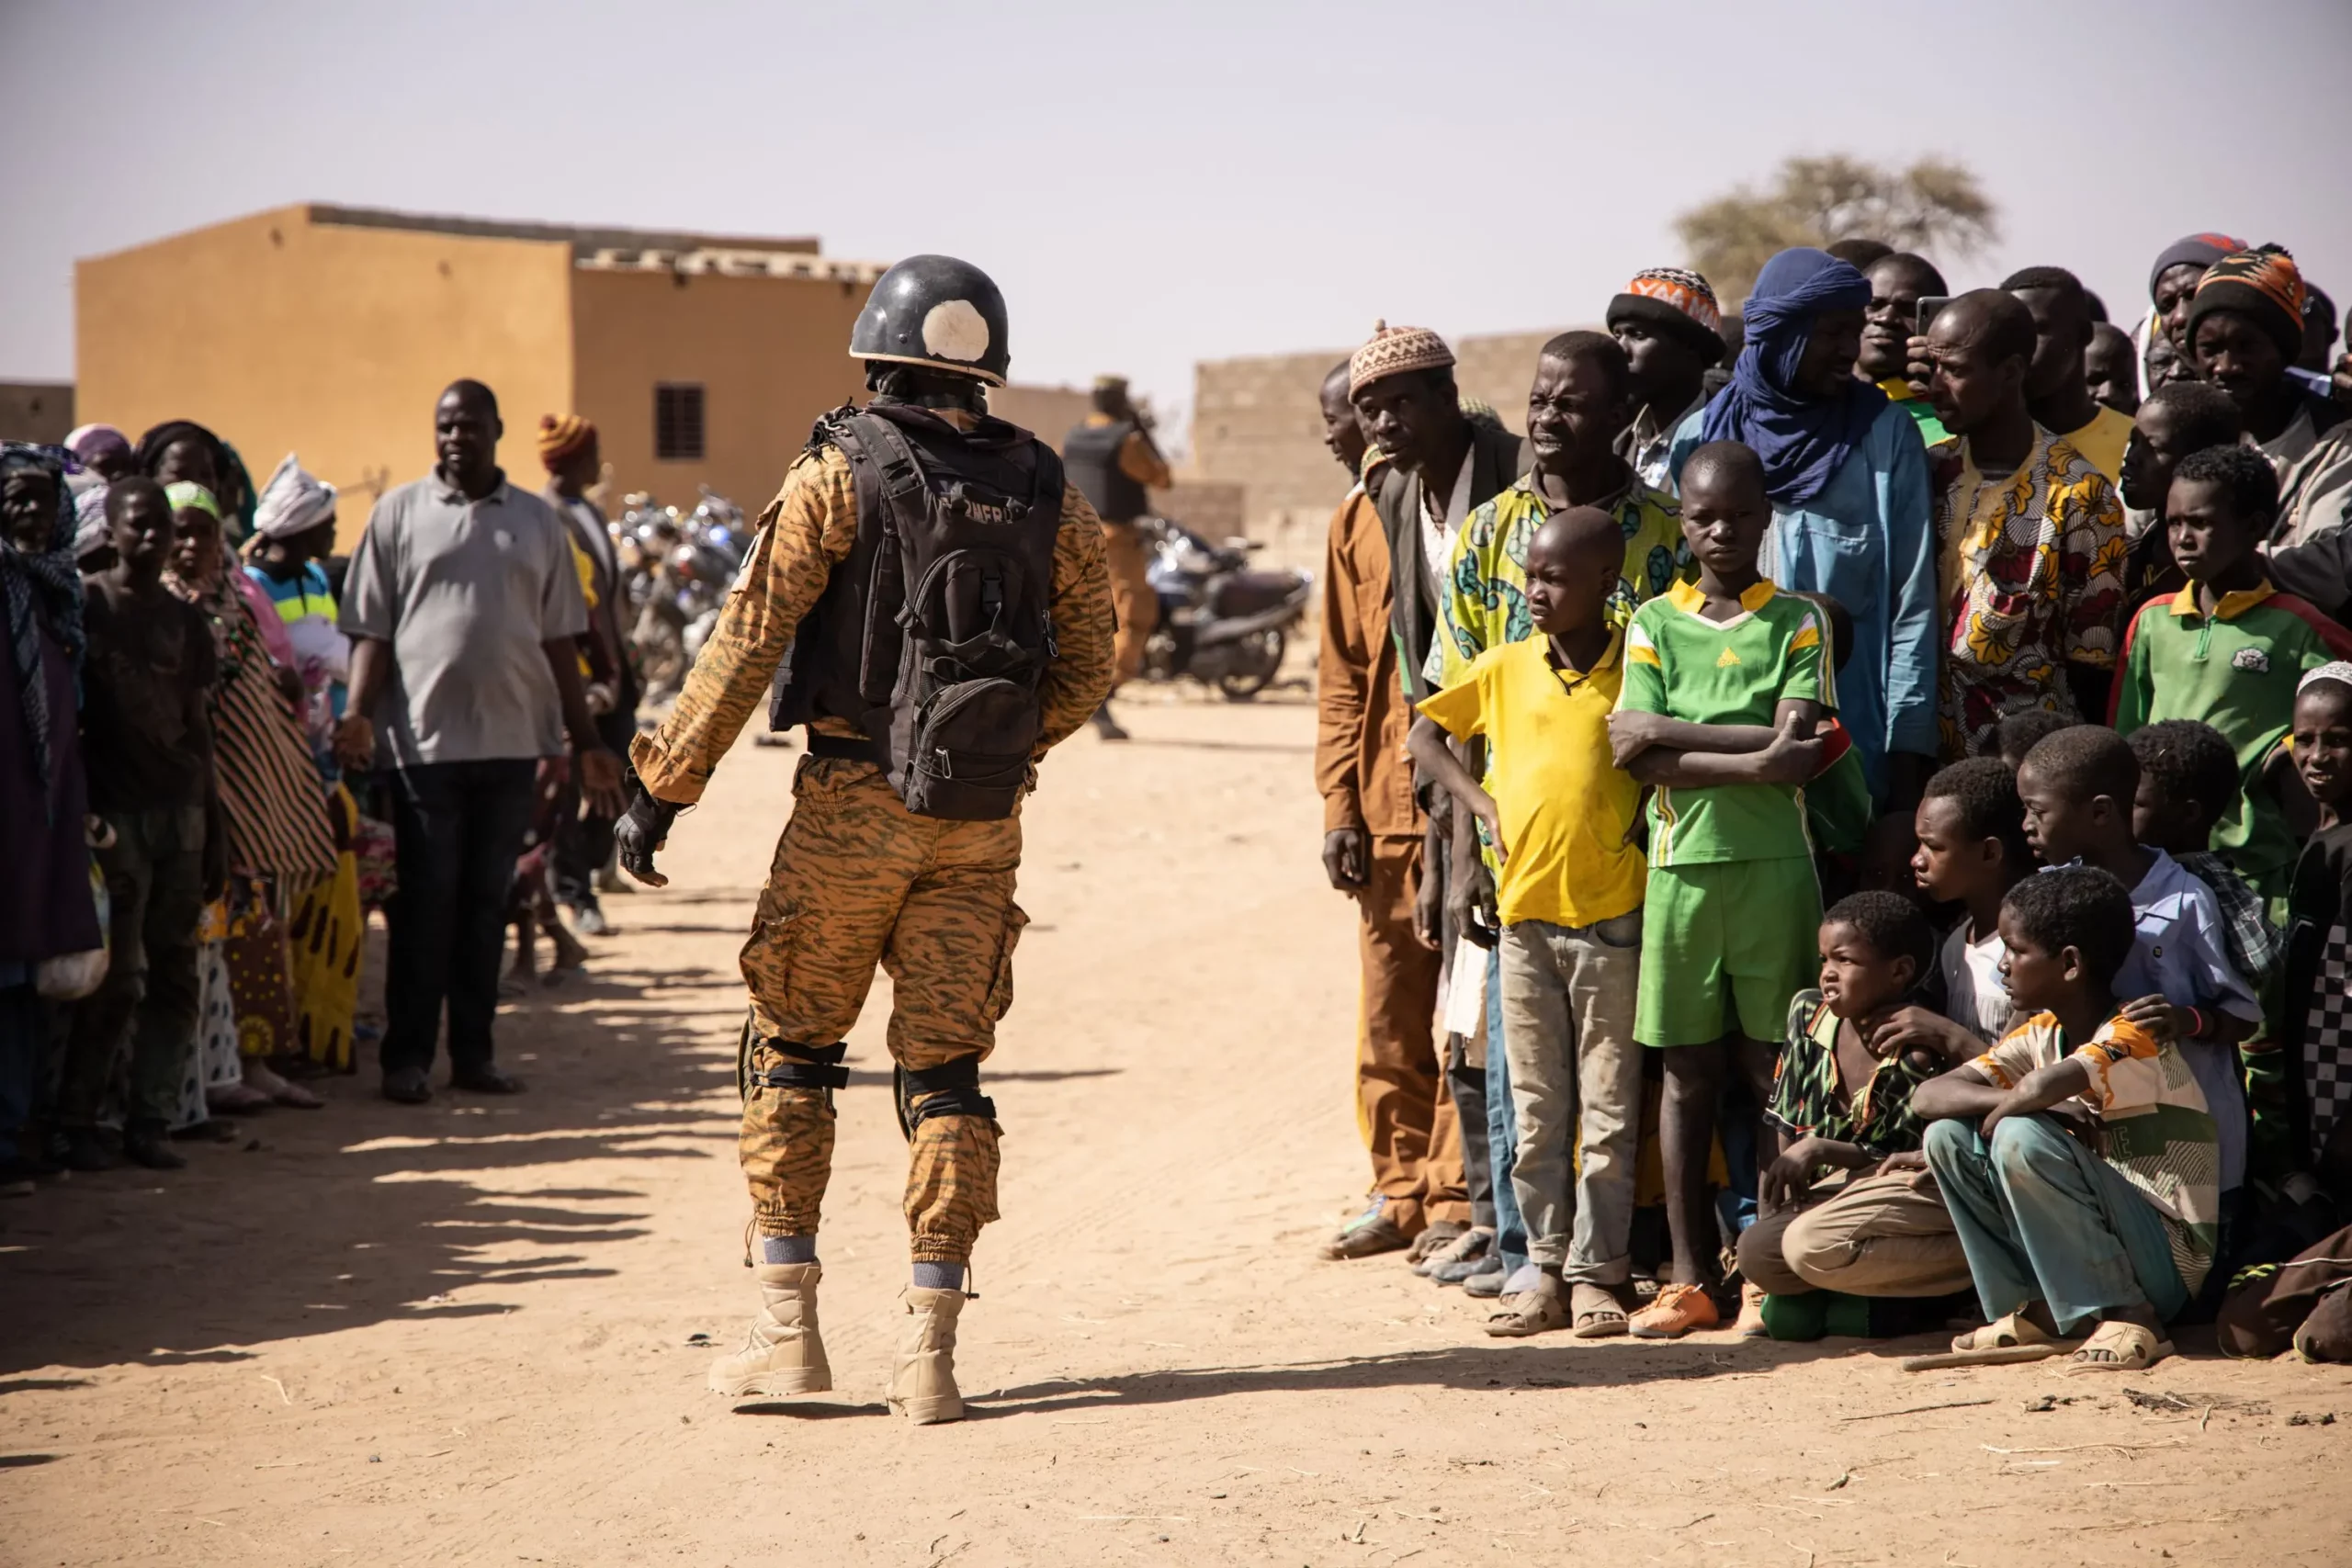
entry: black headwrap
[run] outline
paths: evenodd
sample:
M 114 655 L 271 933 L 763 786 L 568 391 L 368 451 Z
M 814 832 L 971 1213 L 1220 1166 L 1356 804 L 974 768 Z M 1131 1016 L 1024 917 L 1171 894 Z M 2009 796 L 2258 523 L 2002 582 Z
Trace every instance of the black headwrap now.
M 21 468 L 46 472 L 54 484 L 58 502 L 46 549 L 24 552 L 0 530 L 0 605 L 4 605 L 11 665 L 31 742 L 35 769 L 44 787 L 52 781 L 51 728 L 60 719 L 50 713 L 40 646 L 40 621 L 45 615 L 51 634 L 62 645 L 77 674 L 85 644 L 83 625 L 83 590 L 73 552 L 76 513 L 64 475 L 79 467 L 65 449 L 11 442 L 0 445 L 0 472 Z M 61 722 L 73 723 L 69 714 Z

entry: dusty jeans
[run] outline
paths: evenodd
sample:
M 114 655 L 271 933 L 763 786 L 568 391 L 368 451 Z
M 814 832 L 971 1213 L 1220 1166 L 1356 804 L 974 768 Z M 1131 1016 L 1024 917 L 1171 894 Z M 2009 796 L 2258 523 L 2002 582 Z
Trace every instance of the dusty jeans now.
M 1634 1195 L 1636 1139 L 1641 1095 L 1642 1050 L 1632 1039 L 1640 964 L 1641 914 L 1637 911 L 1580 929 L 1532 920 L 1506 925 L 1500 944 L 1501 1012 L 1517 1140 L 1510 1179 L 1526 1225 L 1530 1260 L 1560 1269 L 1568 1280 L 1616 1286 L 1630 1279 L 1629 1233 Z

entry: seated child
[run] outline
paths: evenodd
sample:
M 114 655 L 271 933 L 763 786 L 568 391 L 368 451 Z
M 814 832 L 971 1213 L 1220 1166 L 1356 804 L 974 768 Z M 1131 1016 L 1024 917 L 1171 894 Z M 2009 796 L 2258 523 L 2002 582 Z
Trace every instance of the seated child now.
M 2008 715 L 1999 721 L 1995 731 L 1997 755 L 2013 774 L 2035 744 L 2052 733 L 2081 724 L 2082 720 L 2049 710 L 2029 709 Z
M 2196 1079 L 2183 1068 L 2175 1045 L 2140 1027 L 2118 1010 L 2113 981 L 2134 949 L 2133 905 L 2121 882 L 2102 869 L 2067 867 L 2021 880 L 2006 897 L 1999 916 L 2006 984 L 2026 1021 L 1974 1061 L 1918 1088 L 1911 1105 L 1926 1122 L 1925 1155 L 1959 1235 L 1988 1325 L 1955 1338 L 1953 1355 L 1972 1360 L 2018 1360 L 2058 1353 L 2060 1340 L 2093 1327 L 2071 1359 L 2073 1370 L 2140 1371 L 2172 1352 L 2161 1331 L 2200 1286 L 2216 1253 L 2220 1205 L 2213 1178 L 2216 1129 Z
M 2132 732 L 2128 740 L 2141 773 L 2132 810 L 2133 834 L 2140 843 L 2169 853 L 2212 890 L 2223 918 L 2224 951 L 2233 967 L 2260 998 L 2270 998 L 2285 956 L 2278 931 L 2268 922 L 2267 901 L 2256 893 L 2225 856 L 2206 848 L 2239 795 L 2239 766 L 2228 740 L 2211 726 L 2198 720 L 2167 719 Z
M 2167 522 L 2173 554 L 2188 584 L 2169 599 L 2151 600 L 2135 617 L 2125 639 L 2109 722 L 2126 735 L 2159 719 L 2189 718 L 2213 725 L 2233 749 L 2240 772 L 2239 789 L 2224 803 L 2210 847 L 2222 853 L 2266 897 L 2284 893 L 2299 837 L 2287 822 L 2281 791 L 2299 793 L 2284 747 L 2300 675 L 2332 660 L 2352 658 L 2352 636 L 2304 601 L 2278 592 L 2267 575 L 2258 547 L 2273 527 L 2278 494 L 2276 472 L 2258 452 L 2233 446 L 2192 453 L 2178 464 L 2167 496 Z
M 1697 584 L 1679 584 L 1637 609 L 1627 635 L 1623 695 L 1609 726 L 1617 761 L 1641 784 L 1655 785 L 1635 1040 L 1665 1051 L 1661 1143 L 1672 1252 L 1668 1284 L 1628 1325 L 1638 1337 L 1671 1337 L 1720 1321 L 1709 1287 L 1716 1280 L 1715 1225 L 1706 1201 L 1707 1163 L 1724 1078 L 1736 1066 L 1763 1104 L 1790 998 L 1809 981 L 1817 962 L 1804 933 L 1817 927 L 1820 905 L 1801 787 L 1820 765 L 1814 728 L 1836 699 L 1820 613 L 1802 599 L 1780 593 L 1758 570 L 1758 550 L 1771 514 L 1759 458 L 1739 442 L 1713 442 L 1692 451 L 1682 473 L 1682 527 L 1701 567 Z
M 1934 1193 L 1900 1170 L 1877 1175 L 1883 1160 L 1918 1150 L 1920 1128 L 1908 1105 L 1915 1088 L 1950 1066 L 1941 1056 L 1915 1050 L 1886 1050 L 1875 1043 L 1880 1027 L 1901 1005 L 1931 964 L 1936 939 L 1922 912 L 1903 895 L 1881 891 L 1854 894 L 1831 908 L 1819 926 L 1820 988 L 1798 992 L 1791 1006 L 1766 1121 L 1778 1135 L 1780 1152 L 1763 1175 L 1760 1215 L 1738 1240 L 1742 1278 L 1768 1293 L 1761 1316 L 1775 1337 L 1816 1337 L 1825 1326 L 1817 1303 L 1809 1326 L 1789 1331 L 1775 1303 L 1824 1290 L 1851 1296 L 1942 1296 L 1967 1286 L 1969 1277 L 1957 1238 Z M 1856 1332 L 1894 1331 L 1864 1316 L 1853 1324 Z
M 2290 895 L 2282 1049 L 2292 1065 L 2286 1076 L 2297 1163 L 2312 1171 L 2342 1209 L 2352 1210 L 2352 987 L 2343 976 L 2352 972 L 2352 826 L 2346 810 L 2352 803 L 2352 663 L 2336 663 L 2306 674 L 2294 710 L 2294 758 L 2301 779 L 2324 814 L 2322 827 L 2304 848 L 2293 875 Z
M 1643 854 L 1632 840 L 1641 787 L 1611 761 L 1608 722 L 1623 684 L 1624 637 L 1608 613 L 1624 548 L 1619 523 L 1594 507 L 1554 513 L 1527 545 L 1525 593 L 1536 635 L 1478 654 L 1458 682 L 1423 701 L 1408 744 L 1419 766 L 1484 825 L 1498 859 L 1501 1036 L 1517 1134 L 1509 1178 L 1526 1227 L 1527 1255 L 1540 1277 L 1491 1318 L 1487 1332 L 1509 1337 L 1568 1327 L 1581 1338 L 1624 1333 L 1643 1061 L 1631 1038 L 1642 948 Z M 1483 788 L 1444 740 L 1490 739 L 1489 784 Z
M 2220 908 L 2211 890 L 2164 851 L 2140 845 L 2132 832 L 2131 805 L 2137 797 L 2139 768 L 2129 743 L 2110 729 L 2085 725 L 2059 731 L 2036 745 L 2016 776 L 2029 840 L 2045 863 L 2057 867 L 2077 862 L 2107 871 L 2125 885 L 2135 913 L 2137 940 L 2114 980 L 2124 1015 L 2134 1026 L 2177 1042 L 2219 1126 L 2222 1191 L 2229 1194 L 2243 1185 L 2248 1138 L 2244 1089 L 2235 1046 L 2259 1025 L 2262 1011 L 2251 987 L 2230 963 Z

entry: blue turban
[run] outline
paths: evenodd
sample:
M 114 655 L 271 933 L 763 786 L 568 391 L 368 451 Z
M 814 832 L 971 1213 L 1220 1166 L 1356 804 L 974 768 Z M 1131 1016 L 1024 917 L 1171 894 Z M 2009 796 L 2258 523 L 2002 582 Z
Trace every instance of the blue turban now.
M 1871 288 L 1860 271 L 1817 249 L 1795 248 L 1781 252 L 1763 266 L 1743 312 L 1744 343 L 1729 382 L 1703 410 L 1702 440 L 1737 440 L 1755 449 L 1762 462 L 1768 495 L 1776 503 L 1803 506 L 1822 492 L 1866 435 L 1889 400 L 1879 387 L 1853 378 L 1827 398 L 1801 395 L 1791 386 L 1820 312 L 1866 309 Z

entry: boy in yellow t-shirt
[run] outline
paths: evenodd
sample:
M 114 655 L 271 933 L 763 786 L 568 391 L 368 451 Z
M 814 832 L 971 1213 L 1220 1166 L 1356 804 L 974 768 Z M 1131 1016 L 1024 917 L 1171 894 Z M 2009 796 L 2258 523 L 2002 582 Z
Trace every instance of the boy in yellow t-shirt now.
M 1642 791 L 1612 761 L 1607 720 L 1620 695 L 1624 633 L 1608 614 L 1624 554 L 1623 530 L 1606 512 L 1580 506 L 1554 513 L 1529 541 L 1526 597 L 1536 635 L 1482 653 L 1456 683 L 1423 701 L 1408 744 L 1421 767 L 1484 823 L 1497 851 L 1503 1034 L 1518 1136 L 1511 1183 L 1527 1223 L 1529 1257 L 1542 1279 L 1488 1322 L 1489 1334 L 1515 1337 L 1566 1327 L 1585 1337 L 1624 1333 L 1631 1224 L 1642 1060 L 1631 1032 L 1638 985 L 1645 856 L 1630 840 Z M 1490 790 L 1470 775 L 1444 744 L 1443 734 L 1490 740 Z

